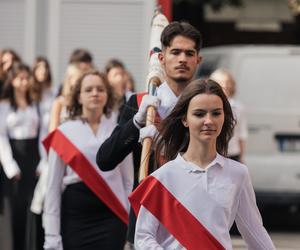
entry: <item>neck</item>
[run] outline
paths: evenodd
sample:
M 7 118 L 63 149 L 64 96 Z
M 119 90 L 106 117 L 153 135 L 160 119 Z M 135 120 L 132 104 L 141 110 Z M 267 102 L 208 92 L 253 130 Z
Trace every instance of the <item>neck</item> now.
M 187 160 L 194 163 L 198 166 L 202 168 L 204 168 L 211 162 L 215 159 L 216 155 L 216 144 L 214 143 L 210 143 L 203 145 L 203 143 L 194 143 L 190 141 L 187 151 L 183 154 L 183 157 Z
M 14 91 L 14 94 L 17 106 L 23 108 L 27 106 L 28 104 L 26 96 L 26 93 L 21 92 L 17 91 Z
M 98 111 L 95 111 L 83 110 L 82 117 L 86 119 L 89 124 L 92 125 L 99 124 L 101 119 L 102 114 L 102 110 L 101 112 L 97 110 Z
M 180 96 L 183 91 L 190 81 L 182 82 L 180 82 L 180 83 L 173 80 L 169 78 L 168 77 L 167 82 L 169 86 L 173 92 L 177 97 Z

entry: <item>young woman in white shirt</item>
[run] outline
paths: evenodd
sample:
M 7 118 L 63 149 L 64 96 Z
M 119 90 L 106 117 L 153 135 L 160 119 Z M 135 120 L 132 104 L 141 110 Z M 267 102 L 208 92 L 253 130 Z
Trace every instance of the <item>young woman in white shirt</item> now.
M 70 97 L 69 116 L 70 120 L 63 123 L 47 137 L 44 143 L 49 153 L 49 161 L 48 180 L 44 212 L 45 241 L 44 250 L 61 250 L 89 250 L 98 249 L 107 250 L 120 250 L 124 247 L 128 218 L 129 203 L 127 198 L 132 189 L 133 175 L 130 159 L 122 161 L 122 166 L 108 172 L 102 172 L 96 165 L 96 152 L 104 140 L 109 137 L 116 125 L 115 118 L 111 116 L 112 102 L 111 92 L 105 76 L 97 71 L 91 71 L 82 75 L 75 84 Z
M 170 115 L 162 122 L 160 134 L 157 144 L 157 160 L 162 152 L 166 160 L 168 162 L 143 181 L 130 197 L 131 203 L 138 215 L 135 238 L 135 249 L 198 249 L 224 249 L 231 250 L 232 246 L 229 231 L 235 219 L 240 232 L 249 249 L 264 250 L 276 249 L 263 225 L 261 217 L 256 205 L 255 196 L 247 167 L 226 157 L 228 142 L 231 137 L 235 122 L 230 105 L 220 86 L 212 80 L 195 80 L 187 86 Z
M 28 216 L 29 206 L 32 198 L 33 192 L 37 179 L 37 166 L 40 160 L 39 145 L 40 117 L 37 104 L 33 102 L 30 92 L 30 88 L 31 72 L 28 66 L 21 63 L 14 63 L 11 67 L 6 80 L 3 93 L 5 100 L 1 102 L 0 148 L 0 158 L 6 178 L 5 179 L 4 189 L 5 195 L 10 201 L 13 238 L 13 249 L 20 250 L 26 249 L 25 239 L 26 231 L 28 224 Z

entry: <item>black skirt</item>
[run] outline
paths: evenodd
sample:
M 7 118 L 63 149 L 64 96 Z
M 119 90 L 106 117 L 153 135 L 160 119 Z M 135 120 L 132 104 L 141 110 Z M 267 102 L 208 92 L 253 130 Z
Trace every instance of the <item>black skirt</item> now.
M 125 242 L 127 226 L 83 183 L 81 182 L 74 184 L 68 185 L 62 195 L 61 216 L 61 232 L 64 250 L 123 250 Z
M 40 156 L 39 157 L 38 139 L 37 138 L 33 139 L 18 140 L 10 139 L 10 144 L 14 160 L 16 161 L 20 169 L 21 173 L 21 179 L 17 181 L 15 180 L 10 180 L 4 177 L 4 189 L 3 187 L 4 196 L 8 197 L 11 212 L 11 216 L 13 241 L 13 248 L 16 250 L 25 250 L 27 245 L 26 238 L 26 228 L 28 227 L 29 209 L 34 190 L 35 185 L 37 180 L 36 173 L 36 169 L 39 162 Z

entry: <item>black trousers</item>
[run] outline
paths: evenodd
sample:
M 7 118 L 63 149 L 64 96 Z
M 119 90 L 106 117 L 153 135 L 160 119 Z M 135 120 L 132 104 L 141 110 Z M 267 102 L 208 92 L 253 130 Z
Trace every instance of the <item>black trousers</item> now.
M 126 236 L 127 226 L 83 183 L 81 182 L 74 184 L 68 185 L 62 195 L 61 216 L 61 232 L 64 250 L 123 250 Z

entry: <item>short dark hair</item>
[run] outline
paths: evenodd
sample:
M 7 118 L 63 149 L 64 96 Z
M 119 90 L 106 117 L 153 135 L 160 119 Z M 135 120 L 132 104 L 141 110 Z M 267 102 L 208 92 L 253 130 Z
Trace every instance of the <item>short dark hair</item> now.
M 200 49 L 202 45 L 202 36 L 200 32 L 193 26 L 189 23 L 185 21 L 177 22 L 179 21 L 175 21 L 170 23 L 170 24 L 166 26 L 161 35 L 161 42 L 162 48 L 169 47 L 172 41 L 175 37 L 180 35 L 181 36 L 188 38 L 194 41 L 195 43 L 195 48 L 198 52 Z
M 105 66 L 105 71 L 107 75 L 111 69 L 114 68 L 120 68 L 125 69 L 124 63 L 120 60 L 115 58 L 110 59 L 108 62 L 107 62 Z
M 81 62 L 88 63 L 92 63 L 93 59 L 92 55 L 91 54 L 88 50 L 80 48 L 78 48 L 73 51 L 70 57 L 69 63 L 72 64 L 80 63 Z

